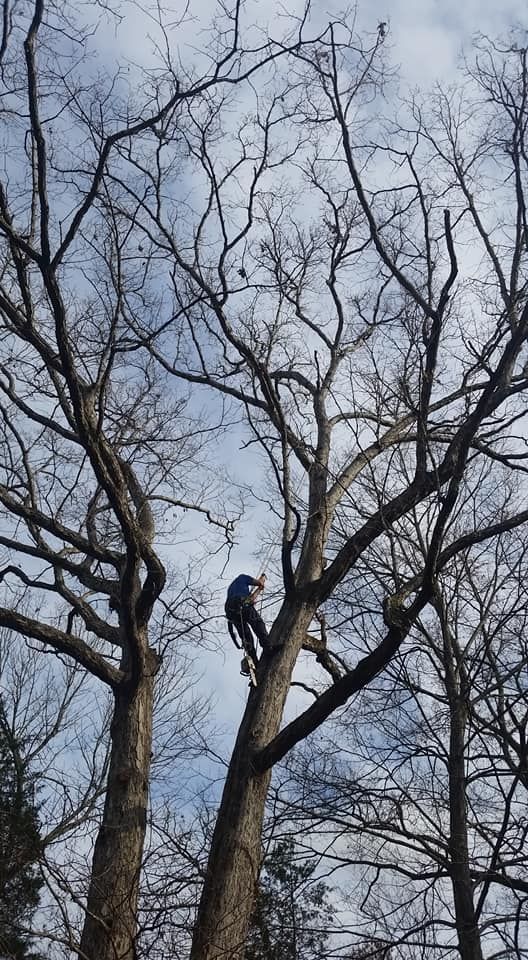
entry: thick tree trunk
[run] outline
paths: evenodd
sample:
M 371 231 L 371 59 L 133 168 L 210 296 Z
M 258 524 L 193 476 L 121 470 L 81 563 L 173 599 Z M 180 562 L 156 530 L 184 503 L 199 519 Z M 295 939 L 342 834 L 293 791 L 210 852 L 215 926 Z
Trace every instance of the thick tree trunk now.
M 151 757 L 154 676 L 157 666 L 154 651 L 150 651 L 147 659 L 153 662 L 133 688 L 126 684 L 116 692 L 111 734 L 112 742 L 108 781 L 103 817 L 95 845 L 85 921 L 78 957 L 84 960 L 132 960 L 136 956 L 135 947 L 139 880 L 146 826 L 149 776 Z
M 272 643 L 284 642 L 282 648 L 263 660 L 259 667 L 259 686 L 251 690 L 231 760 L 210 850 L 207 872 L 194 931 L 191 960 L 241 960 L 243 956 L 261 863 L 261 836 L 270 772 L 258 775 L 254 771 L 251 758 L 278 732 L 295 662 L 313 614 L 313 607 L 285 604 L 273 627 L 270 638 Z
M 480 937 L 474 903 L 473 888 L 470 872 L 467 827 L 467 812 L 465 758 L 465 736 L 467 709 L 464 697 L 455 686 L 455 682 L 447 680 L 450 699 L 450 741 L 449 766 L 450 833 L 449 842 L 450 865 L 459 949 L 462 960 L 482 960 L 482 953 Z

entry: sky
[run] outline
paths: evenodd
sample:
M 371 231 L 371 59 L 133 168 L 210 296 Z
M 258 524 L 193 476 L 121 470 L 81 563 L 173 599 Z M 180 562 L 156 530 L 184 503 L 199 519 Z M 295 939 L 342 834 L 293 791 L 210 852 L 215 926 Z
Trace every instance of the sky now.
M 390 37 L 393 47 L 393 55 L 409 85 L 425 89 L 437 80 L 447 84 L 453 80 L 462 48 L 470 42 L 472 37 L 479 32 L 495 36 L 505 33 L 514 25 L 524 22 L 528 27 L 525 4 L 516 0 L 507 0 L 503 3 L 474 0 L 463 2 L 432 0 L 400 0 L 389 5 L 381 0 L 375 0 L 369 8 L 381 18 L 385 9 L 390 28 Z
M 455 81 L 462 49 L 477 31 L 494 36 L 507 34 L 509 27 L 528 22 L 525 0 L 485 1 L 425 0 L 372 0 L 357 5 L 357 29 L 375 34 L 380 21 L 388 24 L 386 44 L 392 64 L 400 66 L 400 90 L 427 89 L 436 82 L 448 85 Z M 211 554 L 204 563 L 205 580 L 217 581 L 218 642 L 200 651 L 197 669 L 200 676 L 200 693 L 213 698 L 215 722 L 221 734 L 221 746 L 227 756 L 242 713 L 247 693 L 247 680 L 239 675 L 240 654 L 231 643 L 222 617 L 223 595 L 228 582 L 240 572 L 258 575 L 266 564 L 268 549 L 263 543 L 261 532 L 267 521 L 267 510 L 256 502 L 249 507 L 236 532 L 236 541 L 226 566 L 226 554 Z M 152 42 L 156 37 L 155 23 L 146 21 L 138 6 L 127 5 L 122 20 L 117 27 L 110 22 L 86 41 L 87 48 L 98 52 L 111 73 L 119 62 L 127 59 L 139 65 L 152 66 L 155 61 Z M 171 41 L 184 62 L 193 62 L 196 49 L 203 46 L 205 29 L 218 6 L 210 0 L 191 0 L 191 13 L 171 34 Z M 225 440 L 222 450 L 226 463 L 236 468 L 241 484 L 257 488 L 261 478 L 260 467 L 251 451 L 243 450 L 243 434 L 234 432 Z M 283 14 L 300 14 L 302 6 L 297 0 L 285 3 L 251 0 L 246 4 L 246 19 L 273 34 L 278 33 Z M 338 16 L 342 6 L 337 0 L 323 4 L 314 4 L 314 30 L 323 28 L 330 18 Z M 201 516 L 188 523 L 188 536 L 207 537 L 207 525 Z M 170 0 L 165 7 L 168 20 L 179 20 L 183 6 Z M 289 709 L 289 715 L 301 701 L 306 705 L 306 694 L 293 697 Z M 279 583 L 270 576 L 268 594 L 277 590 Z M 300 672 L 305 676 L 309 670 L 305 660 Z M 263 616 L 270 618 L 264 606 Z M 176 546 L 174 560 L 179 559 Z
M 374 0 L 358 3 L 356 11 L 357 30 L 375 36 L 380 22 L 387 23 L 386 48 L 390 62 L 399 68 L 401 92 L 418 88 L 424 91 L 437 82 L 448 85 L 455 81 L 462 48 L 470 44 L 472 36 L 479 31 L 494 36 L 506 34 L 511 27 L 528 23 L 525 0 L 506 0 L 500 3 L 487 0 Z M 148 18 L 137 3 L 120 6 L 121 21 L 103 18 L 99 30 L 86 38 L 86 48 L 103 60 L 110 74 L 122 62 L 151 67 L 160 61 L 154 46 L 163 42 L 154 18 Z M 201 652 L 199 668 L 204 692 L 215 699 L 218 724 L 226 733 L 225 744 L 231 742 L 241 714 L 248 686 L 238 671 L 240 656 L 233 646 L 221 619 L 218 626 L 219 644 Z M 236 531 L 236 541 L 226 566 L 226 554 L 212 554 L 204 565 L 205 580 L 217 582 L 218 613 L 221 617 L 224 591 L 229 581 L 242 571 L 258 576 L 269 551 L 263 544 L 261 532 L 267 518 L 267 509 L 255 501 L 248 509 Z M 168 0 L 164 7 L 169 39 L 171 54 L 190 64 L 195 62 L 207 39 L 207 30 L 220 6 L 213 0 L 192 0 L 186 15 L 184 3 Z M 248 0 L 245 6 L 244 19 L 247 25 L 257 25 L 264 35 L 279 36 L 288 17 L 301 15 L 303 8 L 301 0 Z M 243 450 L 243 434 L 234 432 L 223 443 L 222 451 L 227 464 L 235 466 L 240 484 L 257 488 L 262 469 L 251 451 Z M 325 3 L 314 2 L 311 23 L 314 34 L 324 28 L 328 21 L 339 16 L 343 7 L 341 0 L 329 0 Z M 207 537 L 207 527 L 201 516 L 188 521 L 189 536 Z M 280 584 L 271 577 L 268 583 L 268 593 L 276 592 Z M 175 561 L 179 551 L 175 546 Z
M 356 18 L 357 30 L 375 35 L 380 21 L 388 24 L 386 44 L 390 62 L 399 68 L 401 94 L 417 89 L 425 91 L 437 82 L 446 85 L 455 82 L 463 48 L 469 46 L 474 35 L 479 32 L 494 36 L 505 35 L 512 26 L 528 25 L 524 0 L 509 0 L 499 3 L 488 0 L 400 0 L 372 0 L 357 4 Z M 238 673 L 239 655 L 226 635 L 224 646 L 220 635 L 225 625 L 219 620 L 220 641 L 218 649 L 204 650 L 200 657 L 203 689 L 211 693 L 215 701 L 219 726 L 226 731 L 226 745 L 230 742 L 238 724 L 246 694 L 246 682 Z M 149 67 L 158 61 L 153 42 L 160 39 L 154 20 L 147 21 L 139 7 L 127 7 L 124 17 L 116 28 L 110 26 L 89 41 L 105 59 L 110 70 L 121 58 Z M 265 549 L 261 546 L 259 528 L 267 515 L 256 503 L 247 513 L 237 528 L 236 542 L 226 567 L 224 555 L 217 555 L 207 564 L 206 577 L 217 578 L 219 615 L 223 604 L 223 592 L 228 582 L 241 571 L 258 575 Z M 178 23 L 168 32 L 172 56 L 177 53 L 184 63 L 194 63 L 206 39 L 206 32 L 219 6 L 212 0 L 192 3 L 182 23 L 183 5 L 172 0 L 165 7 L 167 22 Z M 287 16 L 301 14 L 304 5 L 297 0 L 281 3 L 276 0 L 248 0 L 244 14 L 246 24 L 256 25 L 273 36 L 278 36 Z M 224 450 L 230 465 L 235 464 L 240 481 L 250 487 L 259 483 L 259 465 L 242 449 L 243 435 L 235 434 L 226 439 Z M 338 0 L 331 0 L 324 4 L 314 3 L 311 21 L 316 33 L 333 18 L 338 17 L 344 6 Z M 190 529 L 203 534 L 202 519 L 192 520 Z M 269 587 L 271 592 L 278 587 L 271 581 Z
M 380 22 L 388 23 L 387 41 L 390 45 L 393 61 L 400 66 L 403 81 L 411 87 L 426 88 L 437 80 L 448 84 L 454 77 L 461 49 L 479 32 L 495 36 L 502 35 L 514 26 L 528 27 L 524 0 L 504 0 L 500 3 L 489 0 L 467 0 L 463 3 L 452 0 L 361 0 L 357 5 L 356 21 L 359 30 L 375 33 Z M 156 38 L 156 26 L 153 20 L 146 21 L 139 7 L 128 7 L 126 14 L 116 30 L 110 28 L 93 39 L 99 49 L 115 60 L 117 55 L 128 57 L 135 62 L 152 63 L 153 46 L 149 38 Z M 203 0 L 200 4 L 192 3 L 184 22 L 170 32 L 171 48 L 179 51 L 183 60 L 194 59 L 197 50 L 202 47 L 206 29 L 218 7 L 214 0 Z M 273 36 L 277 36 L 288 15 L 300 16 L 304 5 L 298 0 L 251 0 L 245 5 L 245 23 L 257 24 Z M 345 7 L 341 0 L 331 0 L 323 4 L 314 3 L 311 22 L 319 29 L 338 16 Z M 184 4 L 172 0 L 165 7 L 168 21 L 182 17 Z
M 452 0 L 371 0 L 358 3 L 356 10 L 356 30 L 375 36 L 380 22 L 387 23 L 386 47 L 389 61 L 400 69 L 400 90 L 420 88 L 425 90 L 438 81 L 448 85 L 454 81 L 462 49 L 478 31 L 494 36 L 506 33 L 513 26 L 527 22 L 525 0 L 505 0 L 501 4 L 490 0 L 467 0 L 463 3 Z M 151 67 L 159 62 L 155 44 L 163 45 L 154 17 L 149 18 L 139 4 L 124 4 L 119 7 L 121 20 L 103 17 L 99 30 L 86 37 L 86 48 L 104 61 L 110 75 L 123 61 Z M 236 532 L 236 541 L 227 564 L 225 554 L 211 554 L 205 566 L 206 581 L 217 581 L 218 612 L 221 617 L 225 587 L 239 572 L 259 574 L 269 551 L 262 540 L 262 529 L 267 519 L 267 508 L 255 500 L 248 508 Z M 204 651 L 201 661 L 204 688 L 216 698 L 219 721 L 232 735 L 239 719 L 246 692 L 246 683 L 238 674 L 239 653 L 233 648 L 220 619 L 218 648 Z M 170 50 L 173 57 L 189 64 L 195 63 L 207 40 L 207 30 L 219 10 L 217 0 L 192 0 L 186 12 L 185 3 L 169 0 L 163 6 Z M 251 32 L 259 28 L 261 35 L 280 36 L 290 18 L 301 15 L 305 5 L 299 0 L 247 0 L 242 20 Z M 222 452 L 227 464 L 235 468 L 239 482 L 249 488 L 257 488 L 261 477 L 261 465 L 251 450 L 243 450 L 244 435 L 235 431 L 223 440 Z M 342 12 L 342 0 L 329 0 L 325 3 L 314 2 L 308 32 L 317 33 Z M 189 524 L 189 536 L 207 537 L 207 528 L 203 518 L 196 517 Z M 271 576 L 267 593 L 275 593 L 281 585 Z M 179 551 L 175 546 L 175 561 Z

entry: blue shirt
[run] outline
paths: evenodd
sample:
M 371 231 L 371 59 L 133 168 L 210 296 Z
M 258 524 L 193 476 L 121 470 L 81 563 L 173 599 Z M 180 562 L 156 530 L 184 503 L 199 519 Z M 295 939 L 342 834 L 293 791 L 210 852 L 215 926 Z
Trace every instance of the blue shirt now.
M 242 574 L 234 579 L 227 590 L 227 599 L 233 599 L 239 597 L 244 597 L 249 596 L 250 592 L 251 592 L 250 587 L 259 585 L 257 580 L 250 576 Z

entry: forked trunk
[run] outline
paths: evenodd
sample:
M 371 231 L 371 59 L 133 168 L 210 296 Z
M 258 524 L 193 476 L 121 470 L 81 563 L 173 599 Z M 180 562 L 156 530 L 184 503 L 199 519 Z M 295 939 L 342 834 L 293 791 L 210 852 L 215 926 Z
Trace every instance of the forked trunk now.
M 283 608 L 271 632 L 271 642 L 286 641 L 284 646 L 262 662 L 259 671 L 259 685 L 250 694 L 231 760 L 212 841 L 206 876 L 194 932 L 191 960 L 242 960 L 254 901 L 261 862 L 261 836 L 270 772 L 256 775 L 252 763 L 253 755 L 271 740 L 279 730 L 294 665 L 314 610 L 303 606 L 292 609 Z
M 84 960 L 132 960 L 136 956 L 135 947 L 139 880 L 146 826 L 149 776 L 151 755 L 154 676 L 156 665 L 151 651 L 152 667 L 139 681 L 134 689 L 125 686 L 116 692 L 111 734 L 112 744 L 106 797 L 102 821 L 95 846 L 85 922 L 78 956 Z

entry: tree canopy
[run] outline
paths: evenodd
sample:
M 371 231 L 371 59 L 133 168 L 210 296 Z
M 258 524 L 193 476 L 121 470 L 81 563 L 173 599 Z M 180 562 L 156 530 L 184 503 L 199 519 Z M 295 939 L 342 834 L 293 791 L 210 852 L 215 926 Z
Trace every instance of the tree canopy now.
M 0 497 L 2 550 L 0 624 L 36 647 L 39 655 L 66 659 L 99 683 L 110 705 L 108 775 L 94 838 L 89 878 L 66 885 L 83 919 L 66 922 L 62 944 L 84 960 L 133 960 L 139 943 L 156 699 L 172 651 L 188 634 L 197 648 L 215 611 L 202 604 L 200 574 L 214 550 L 231 549 L 240 503 L 266 505 L 277 600 L 270 609 L 270 641 L 245 704 L 211 834 L 207 820 L 208 863 L 192 857 L 192 883 L 201 882 L 191 960 L 242 960 L 253 909 L 272 774 L 298 745 L 312 744 L 345 715 L 356 736 L 363 702 L 394 677 L 394 668 L 427 636 L 429 685 L 437 673 L 448 741 L 441 860 L 451 931 L 462 960 L 482 960 L 489 928 L 484 907 L 508 884 L 524 898 L 514 854 L 502 859 L 504 837 L 516 832 L 494 824 L 485 853 L 466 816 L 474 779 L 483 781 L 480 754 L 470 778 L 465 763 L 476 730 L 492 729 L 507 760 L 497 785 L 512 812 L 525 785 L 524 647 L 516 644 L 514 692 L 504 666 L 512 641 L 506 629 L 487 636 L 490 606 L 482 603 L 475 557 L 518 578 L 524 552 L 528 314 L 528 257 L 526 209 L 527 48 L 522 31 L 503 42 L 477 36 L 457 86 L 403 99 L 397 93 L 386 22 L 362 33 L 353 14 L 322 19 L 310 3 L 263 30 L 243 3 L 221 4 L 191 58 L 176 51 L 177 34 L 188 27 L 186 9 L 171 21 L 161 7 L 149 12 L 156 37 L 153 62 L 112 66 L 97 52 L 98 16 L 117 24 L 121 13 L 97 5 L 88 28 L 79 9 L 4 1 L 0 61 L 1 136 L 5 162 L 0 178 Z M 377 799 L 379 771 L 372 758 L 393 721 L 371 709 L 372 744 L 367 812 Z M 520 957 L 525 949 L 511 912 L 492 932 Z M 414 933 L 387 931 L 383 949 L 414 950 Z M 398 694 L 422 709 L 414 671 Z M 199 550 L 184 520 L 190 513 L 208 532 Z M 239 447 L 254 453 L 251 478 L 238 476 Z M 472 702 L 472 675 L 483 681 L 483 706 Z M 439 934 L 434 950 L 451 950 Z M 508 571 L 508 545 L 518 551 Z M 356 783 L 352 808 L 364 798 Z

